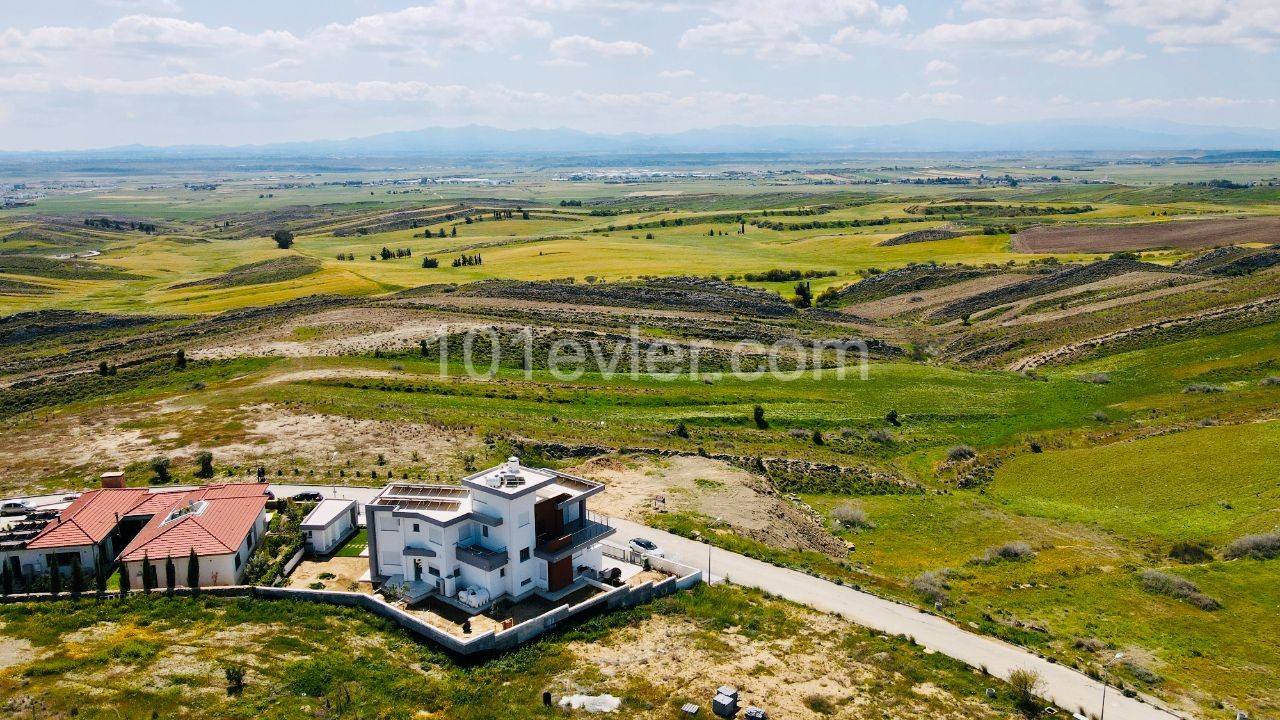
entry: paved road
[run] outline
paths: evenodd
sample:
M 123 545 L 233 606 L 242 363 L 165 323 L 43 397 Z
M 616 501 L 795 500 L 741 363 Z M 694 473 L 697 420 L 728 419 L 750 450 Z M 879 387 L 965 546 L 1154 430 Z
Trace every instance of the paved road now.
M 709 550 L 708 545 L 618 518 L 611 518 L 610 524 L 618 530 L 618 542 L 624 543 L 634 537 L 645 537 L 657 543 L 672 560 L 707 570 L 710 556 L 710 571 L 706 574 L 716 581 L 726 577 L 735 584 L 755 587 L 819 610 L 839 615 L 860 625 L 895 635 L 908 635 L 927 648 L 959 660 L 973 667 L 985 666 L 992 673 L 1005 679 L 1013 669 L 1026 668 L 1038 672 L 1045 683 L 1045 697 L 1071 712 L 1084 708 L 1092 716 L 1101 710 L 1102 684 L 1072 669 L 1048 662 L 1021 648 L 973 633 L 936 616 L 922 613 L 913 608 L 814 577 L 718 549 Z M 1123 696 L 1112 689 L 1106 698 L 1106 717 L 1127 720 L 1172 720 L 1174 714 Z
M 1088 715 L 1096 715 L 1101 708 L 1102 684 L 1072 669 L 1047 662 L 1024 649 L 968 631 L 944 619 L 889 600 L 723 550 L 619 518 L 610 518 L 609 523 L 618 530 L 617 541 L 622 544 L 635 537 L 645 537 L 659 543 L 669 558 L 703 570 L 713 582 L 727 577 L 735 584 L 757 588 L 828 613 L 839 615 L 857 624 L 890 634 L 912 636 L 920 645 L 1005 678 L 1013 669 L 1026 668 L 1038 672 L 1045 683 L 1045 697 L 1072 713 L 1083 707 Z M 1179 716 L 1111 691 L 1106 696 L 1106 717 L 1122 720 L 1170 720 Z M 326 497 L 357 499 L 363 520 L 363 506 L 382 488 L 271 483 L 269 488 L 278 498 L 305 491 L 319 491 Z M 61 494 L 28 499 L 39 505 L 63 504 Z

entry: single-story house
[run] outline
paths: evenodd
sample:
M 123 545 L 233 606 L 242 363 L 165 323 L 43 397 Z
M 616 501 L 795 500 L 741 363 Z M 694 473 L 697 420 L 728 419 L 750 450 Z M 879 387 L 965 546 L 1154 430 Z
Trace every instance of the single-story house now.
M 386 486 L 365 508 L 368 528 L 370 575 L 374 582 L 407 585 L 406 597 L 412 602 L 433 594 L 478 612 L 500 597 L 518 600 L 538 591 L 546 596 L 569 591 L 583 576 L 596 577 L 603 563 L 599 541 L 616 531 L 587 511 L 587 498 L 604 490 L 603 484 L 550 470 L 525 467 L 514 457 L 503 464 L 464 478 L 460 486 L 428 485 L 394 482 Z
M 171 557 L 176 567 L 176 585 L 187 586 L 189 556 L 193 550 L 198 558 L 200 586 L 234 585 L 240 582 L 249 557 L 265 535 L 267 522 L 265 510 L 267 498 L 262 484 L 226 484 L 206 486 L 189 492 L 167 493 L 172 498 L 165 510 L 153 516 L 118 556 L 122 571 L 129 573 L 132 588 L 144 587 L 142 575 L 144 565 L 150 563 L 152 587 L 165 587 L 165 562 Z
M 332 552 L 344 541 L 354 534 L 358 527 L 357 501 L 332 498 L 325 499 L 318 503 L 300 524 L 300 528 L 304 535 L 307 547 L 311 553 L 318 555 L 326 555 Z
M 144 488 L 105 488 L 84 493 L 44 526 L 36 536 L 26 542 L 24 547 L 6 556 L 14 576 L 25 577 L 48 572 L 56 558 L 62 574 L 68 574 L 74 561 L 78 559 L 87 576 L 94 574 L 99 567 L 113 568 L 117 554 L 157 512 L 168 507 L 176 500 L 178 493 L 150 491 Z

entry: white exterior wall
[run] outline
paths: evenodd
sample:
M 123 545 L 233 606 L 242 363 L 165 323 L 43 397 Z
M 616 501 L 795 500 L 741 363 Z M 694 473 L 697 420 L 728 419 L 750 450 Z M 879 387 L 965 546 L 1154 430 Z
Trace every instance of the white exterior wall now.
M 321 529 L 307 529 L 307 543 L 314 554 L 324 555 L 334 550 L 339 543 L 346 538 L 354 526 L 349 513 L 343 513 L 327 526 Z
M 30 570 L 36 574 L 47 573 L 49 569 L 47 558 L 48 554 L 55 553 L 62 555 L 73 553 L 78 553 L 82 567 L 87 575 L 93 572 L 94 564 L 94 555 L 95 545 L 37 549 L 26 549 L 11 553 L 5 556 L 17 555 L 24 573 Z M 60 569 L 64 575 L 69 575 L 71 571 L 71 563 L 70 558 L 60 558 Z
M 238 584 L 243 568 L 243 562 L 239 571 L 234 566 L 234 554 L 199 557 L 200 577 L 200 587 L 226 586 Z M 130 589 L 135 590 L 143 589 L 142 572 L 142 560 L 122 563 L 123 570 L 130 573 Z M 176 586 L 187 587 L 189 555 L 173 559 L 176 571 Z M 156 571 L 156 588 L 162 590 L 166 587 L 165 558 L 150 560 Z
M 266 529 L 266 517 L 264 512 L 257 519 L 241 543 L 236 554 L 206 555 L 199 558 L 201 586 L 226 586 L 239 584 L 243 577 L 245 567 L 255 548 L 260 544 Z M 186 587 L 188 569 L 189 553 L 173 557 L 176 570 L 176 586 Z M 142 560 L 121 563 L 124 568 L 131 574 L 131 589 L 142 589 Z M 166 580 L 165 569 L 166 558 L 149 558 L 156 569 L 157 588 L 164 588 Z M 236 561 L 239 557 L 238 567 Z
M 376 547 L 377 555 L 377 569 L 383 576 L 404 575 L 406 569 L 402 552 L 405 546 L 401 525 L 411 521 L 394 517 L 393 512 L 379 512 L 373 514 L 374 526 L 369 528 L 369 532 L 375 545 L 371 545 L 371 550 Z
M 536 561 L 532 554 L 536 543 L 534 528 L 534 507 L 537 498 L 534 492 L 514 499 L 498 494 L 472 489 L 474 511 L 503 518 L 503 525 L 489 528 L 489 538 L 480 542 L 491 548 L 506 548 L 508 557 L 505 576 L 499 571 L 494 571 L 485 586 L 495 598 L 505 593 L 517 597 L 532 591 L 537 586 L 538 576 Z M 528 548 L 528 561 L 520 562 L 521 550 Z M 469 568 L 479 573 L 484 574 L 479 569 Z

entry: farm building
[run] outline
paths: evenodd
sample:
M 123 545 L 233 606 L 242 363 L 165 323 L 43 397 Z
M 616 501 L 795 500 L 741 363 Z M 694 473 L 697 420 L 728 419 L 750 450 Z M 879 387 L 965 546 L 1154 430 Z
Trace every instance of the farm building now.
M 587 498 L 604 490 L 602 484 L 552 471 L 523 467 L 514 456 L 502 465 L 463 478 L 461 486 L 391 483 L 365 508 L 368 528 L 370 573 L 375 582 L 404 586 L 410 602 L 432 595 L 476 613 L 502 597 L 518 600 L 535 593 L 554 595 L 572 590 L 585 577 L 594 577 L 601 570 L 602 552 L 599 542 L 616 531 L 587 513 Z
M 188 492 L 164 494 L 171 500 L 162 510 L 154 515 L 118 556 L 123 572 L 129 573 L 132 587 L 143 587 L 143 566 L 149 565 L 153 587 L 163 586 L 166 560 L 171 558 L 176 566 L 177 585 L 187 586 L 189 556 L 193 551 L 198 558 L 200 585 L 205 586 L 236 585 L 243 575 L 245 564 L 265 533 L 266 523 L 264 486 L 253 484 L 228 484 L 207 486 Z
M 356 501 L 331 498 L 320 501 L 301 523 L 300 528 L 304 534 L 308 550 L 315 555 L 325 555 L 331 553 L 344 541 L 356 532 L 358 527 L 358 511 Z

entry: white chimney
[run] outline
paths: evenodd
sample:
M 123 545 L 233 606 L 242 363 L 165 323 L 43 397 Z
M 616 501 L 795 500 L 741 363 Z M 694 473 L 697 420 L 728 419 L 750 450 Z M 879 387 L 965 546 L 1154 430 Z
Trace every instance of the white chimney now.
M 509 476 L 518 477 L 520 474 L 520 463 L 518 457 L 512 456 L 508 458 L 506 465 L 506 472 Z

